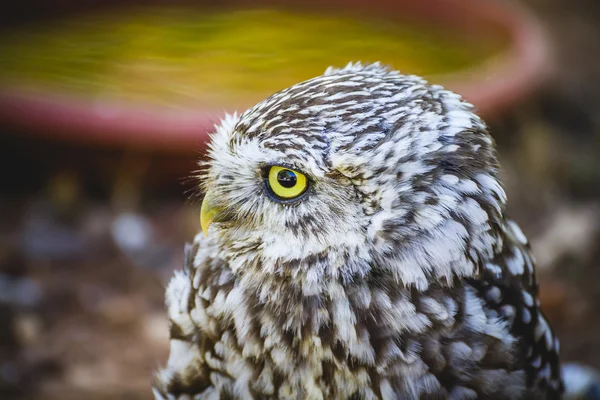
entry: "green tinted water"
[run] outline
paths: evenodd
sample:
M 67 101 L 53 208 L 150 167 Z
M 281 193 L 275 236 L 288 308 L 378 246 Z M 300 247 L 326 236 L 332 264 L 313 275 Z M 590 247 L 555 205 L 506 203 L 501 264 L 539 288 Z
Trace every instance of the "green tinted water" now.
M 461 36 L 456 32 L 395 23 L 387 21 L 263 9 L 209 12 L 200 9 L 175 7 L 143 7 L 79 16 L 5 32 L 0 39 L 0 85 L 18 86 L 34 90 L 54 90 L 81 95 L 128 101 L 178 106 L 201 105 L 219 108 L 232 104 L 248 104 L 292 84 L 321 74 L 328 65 L 342 66 L 351 61 L 371 62 L 380 61 L 404 72 L 428 76 L 461 70 L 481 63 L 499 52 L 505 44 L 500 40 L 482 43 L 480 39 Z

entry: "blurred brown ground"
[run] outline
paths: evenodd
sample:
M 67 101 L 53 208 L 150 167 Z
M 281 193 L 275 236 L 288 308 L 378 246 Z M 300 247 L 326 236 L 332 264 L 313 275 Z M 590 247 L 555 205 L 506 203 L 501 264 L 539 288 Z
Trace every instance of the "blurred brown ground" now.
M 174 179 L 165 184 L 153 154 L 94 150 L 93 158 L 89 149 L 23 139 L 15 132 L 0 132 L 0 372 L 0 398 L 73 399 L 150 399 L 150 375 L 167 359 L 167 326 L 162 305 L 164 286 L 173 270 L 180 267 L 184 242 L 191 239 L 197 228 L 198 203 L 189 197 L 194 182 Z M 537 95 L 498 120 L 489 121 L 500 150 L 511 213 L 531 240 L 538 262 L 542 303 L 561 339 L 563 359 L 600 367 L 600 67 L 600 3 L 593 0 L 522 0 L 542 19 L 555 44 L 556 74 Z

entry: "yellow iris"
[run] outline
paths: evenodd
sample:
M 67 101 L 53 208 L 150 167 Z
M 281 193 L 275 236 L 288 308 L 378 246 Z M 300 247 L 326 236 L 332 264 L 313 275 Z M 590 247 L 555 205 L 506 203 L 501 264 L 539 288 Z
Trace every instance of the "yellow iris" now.
M 307 179 L 305 175 L 297 171 L 278 166 L 273 166 L 269 168 L 268 177 L 268 184 L 274 195 L 282 199 L 287 200 L 293 199 L 304 193 L 307 187 Z

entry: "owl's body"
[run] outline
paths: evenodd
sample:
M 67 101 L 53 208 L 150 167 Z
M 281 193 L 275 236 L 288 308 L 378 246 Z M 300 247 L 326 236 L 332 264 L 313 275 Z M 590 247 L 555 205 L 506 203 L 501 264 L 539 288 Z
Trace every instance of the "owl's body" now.
M 516 224 L 505 217 L 505 194 L 498 180 L 498 166 L 492 140 L 482 122 L 459 96 L 412 76 L 405 76 L 376 65 L 363 67 L 359 64 L 336 70 L 273 95 L 240 116 L 227 117 L 211 140 L 211 159 L 204 183 L 210 205 L 208 239 L 199 234 L 186 251 L 185 269 L 175 275 L 166 293 L 171 327 L 171 353 L 167 367 L 159 373 L 155 389 L 157 399 L 209 398 L 214 399 L 410 399 L 433 398 L 470 399 L 557 399 L 561 392 L 558 343 L 539 309 L 533 262 L 526 239 Z M 290 197 L 285 189 L 296 184 L 282 178 L 282 197 L 273 189 L 268 170 L 278 165 L 306 178 L 306 188 Z

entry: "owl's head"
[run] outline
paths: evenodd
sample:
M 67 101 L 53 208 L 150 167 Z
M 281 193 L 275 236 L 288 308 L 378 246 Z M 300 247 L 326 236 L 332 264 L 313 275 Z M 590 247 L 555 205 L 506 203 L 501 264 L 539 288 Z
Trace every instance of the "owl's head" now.
M 434 281 L 449 285 L 456 277 L 475 276 L 482 260 L 492 259 L 501 237 L 499 233 L 506 196 L 497 178 L 498 168 L 493 142 L 480 118 L 473 111 L 473 107 L 457 95 L 414 76 L 407 76 L 375 64 L 370 65 L 350 64 L 342 69 L 328 69 L 324 75 L 280 91 L 238 116 L 227 116 L 212 137 L 207 170 L 202 180 L 206 194 L 202 207 L 202 227 L 207 235 L 205 247 L 227 261 L 233 272 L 259 283 L 261 279 L 276 276 L 298 283 L 306 294 L 317 293 L 327 280 L 336 279 L 348 283 L 372 274 L 390 274 L 399 284 L 423 290 Z

